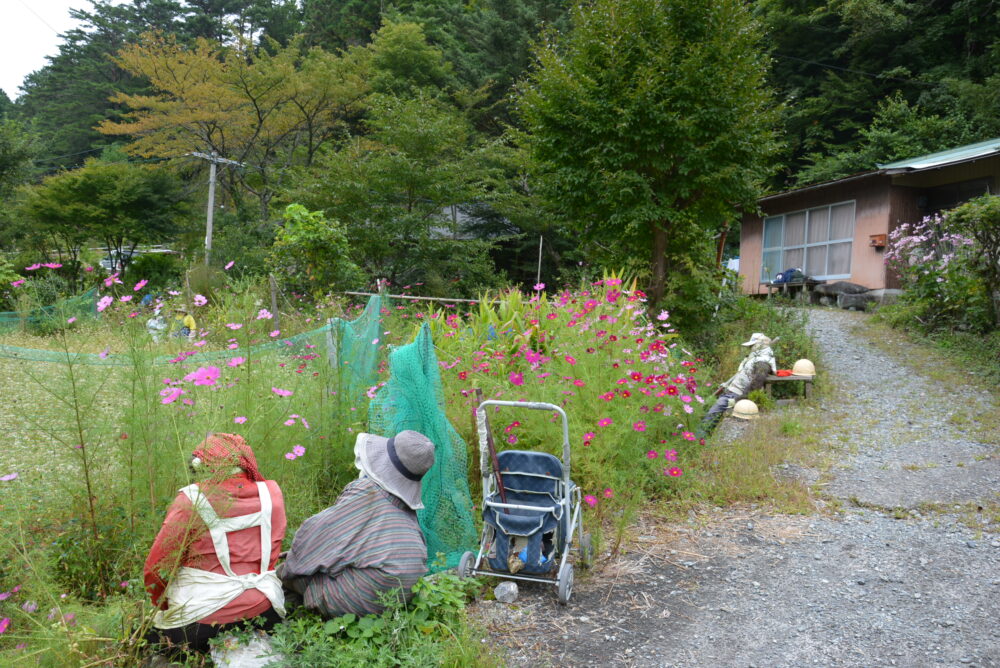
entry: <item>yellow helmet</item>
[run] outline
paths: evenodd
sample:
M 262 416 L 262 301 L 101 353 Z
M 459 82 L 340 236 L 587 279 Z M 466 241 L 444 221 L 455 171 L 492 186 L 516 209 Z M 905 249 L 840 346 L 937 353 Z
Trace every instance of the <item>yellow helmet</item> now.
M 759 413 L 757 405 L 752 401 L 748 399 L 743 399 L 735 403 L 732 416 L 744 420 L 752 420 L 757 418 Z
M 809 359 L 799 359 L 793 364 L 792 372 L 794 375 L 805 376 L 815 376 L 816 372 L 814 364 Z

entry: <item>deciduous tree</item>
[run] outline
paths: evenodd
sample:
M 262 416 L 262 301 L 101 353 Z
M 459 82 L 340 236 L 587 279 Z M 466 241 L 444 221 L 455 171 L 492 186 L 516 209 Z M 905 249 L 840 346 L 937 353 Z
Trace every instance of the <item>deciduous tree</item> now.
M 694 0 L 682 3 L 659 0 L 596 0 L 578 3 L 571 12 L 571 30 L 564 36 L 549 35 L 537 50 L 537 62 L 521 91 L 518 108 L 527 130 L 522 139 L 537 160 L 552 197 L 585 234 L 621 256 L 640 255 L 648 258 L 651 300 L 657 303 L 710 263 L 710 237 L 727 220 L 734 218 L 741 207 L 754 207 L 777 146 L 775 107 L 764 81 L 768 62 L 760 47 L 761 32 L 745 4 L 736 0 Z

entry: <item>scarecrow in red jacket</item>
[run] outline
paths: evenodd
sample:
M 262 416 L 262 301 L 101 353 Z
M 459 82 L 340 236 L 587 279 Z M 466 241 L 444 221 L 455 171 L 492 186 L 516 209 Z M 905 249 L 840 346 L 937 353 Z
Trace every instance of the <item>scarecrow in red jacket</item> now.
M 151 644 L 174 646 L 193 651 L 206 651 L 210 639 L 255 617 L 263 628 L 270 628 L 284 616 L 284 594 L 275 570 L 287 524 L 282 493 L 276 482 L 262 478 L 253 451 L 240 435 L 218 433 L 208 437 L 193 453 L 192 466 L 201 482 L 185 486 L 175 498 L 145 563 L 144 580 L 154 605 L 158 607 L 147 641 Z

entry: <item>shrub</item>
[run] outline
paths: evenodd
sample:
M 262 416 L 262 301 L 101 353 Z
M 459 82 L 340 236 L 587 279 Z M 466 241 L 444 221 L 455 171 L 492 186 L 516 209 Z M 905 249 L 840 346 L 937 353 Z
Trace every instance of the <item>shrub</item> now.
M 145 292 L 162 292 L 168 288 L 180 285 L 184 270 L 184 265 L 179 256 L 166 253 L 149 253 L 138 256 L 129 266 L 129 274 L 134 277 L 138 277 L 148 281 Z
M 904 223 L 890 233 L 890 242 L 885 254 L 885 263 L 899 274 L 904 290 L 902 302 L 911 308 L 896 311 L 895 320 L 903 313 L 912 320 L 911 324 L 925 331 L 949 329 L 983 332 L 993 327 L 993 311 L 989 293 L 982 278 L 973 270 L 979 253 L 975 239 L 950 230 L 946 216 L 935 214 L 915 223 Z

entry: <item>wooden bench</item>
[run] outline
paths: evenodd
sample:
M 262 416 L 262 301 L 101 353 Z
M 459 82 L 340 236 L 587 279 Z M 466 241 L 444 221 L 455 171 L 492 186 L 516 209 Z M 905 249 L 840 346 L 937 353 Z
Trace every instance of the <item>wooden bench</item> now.
M 769 281 L 760 284 L 767 289 L 768 298 L 770 298 L 775 291 L 780 295 L 793 297 L 800 293 L 804 298 L 808 296 L 817 285 L 825 284 L 826 280 L 817 280 L 809 278 L 804 280 L 791 281 L 782 283 L 776 283 Z
M 771 390 L 773 383 L 798 383 L 802 386 L 805 399 L 811 398 L 812 384 L 815 376 L 804 376 L 800 375 L 780 376 L 769 374 L 765 380 L 764 388 L 768 395 L 772 394 Z M 778 404 L 787 400 L 778 400 Z

